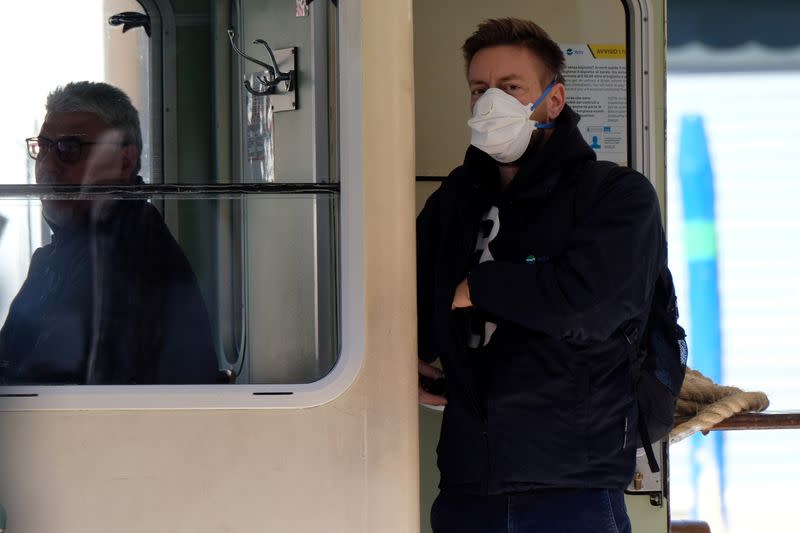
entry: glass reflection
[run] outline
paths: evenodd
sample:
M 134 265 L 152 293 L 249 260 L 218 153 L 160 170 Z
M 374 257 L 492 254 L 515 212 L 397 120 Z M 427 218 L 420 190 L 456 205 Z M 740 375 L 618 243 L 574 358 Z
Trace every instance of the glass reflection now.
M 0 357 L 6 384 L 97 384 L 213 383 L 218 373 L 207 310 L 192 267 L 156 209 L 144 200 L 122 201 L 106 198 L 86 199 L 42 199 L 42 216 L 52 232 L 52 241 L 34 251 L 25 280 L 12 302 L 0 333 Z M 29 156 L 35 160 L 35 177 L 38 184 L 67 185 L 140 185 L 142 139 L 137 111 L 123 91 L 105 83 L 77 82 L 56 89 L 47 98 L 45 120 L 37 137 L 27 139 Z
M 66 229 L 45 221 L 41 215 L 42 200 L 35 196 L 0 197 L 0 216 L 8 219 L 0 243 L 0 371 L 7 384 L 210 383 L 218 376 L 242 384 L 309 383 L 324 377 L 333 367 L 339 354 L 337 221 L 338 195 L 329 193 L 255 194 L 205 192 L 200 194 L 150 193 L 147 185 L 132 199 L 121 199 L 117 193 L 82 192 L 46 193 L 43 201 L 93 205 L 88 212 L 97 213 Z M 67 212 L 80 212 L 83 208 L 65 208 Z
M 7 318 L 0 331 L 0 360 L 5 361 L 5 380 L 7 384 L 108 384 L 213 383 L 217 377 L 217 365 L 208 315 L 196 278 L 186 257 L 170 233 L 157 210 L 145 201 L 114 201 L 70 200 L 58 200 L 58 209 L 73 216 L 78 212 L 87 215 L 60 226 L 48 220 L 52 231 L 52 241 L 34 252 L 25 281 L 11 303 Z

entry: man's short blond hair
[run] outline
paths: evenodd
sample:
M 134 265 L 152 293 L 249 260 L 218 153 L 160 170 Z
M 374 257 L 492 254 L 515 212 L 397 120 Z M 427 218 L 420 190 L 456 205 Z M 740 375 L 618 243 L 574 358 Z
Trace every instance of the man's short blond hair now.
M 481 49 L 501 45 L 517 45 L 528 49 L 543 62 L 547 70 L 545 84 L 549 84 L 553 79 L 563 84 L 563 72 L 565 64 L 564 54 L 558 44 L 552 40 L 545 30 L 531 21 L 514 18 L 502 18 L 498 19 L 488 19 L 482 22 L 471 36 L 465 42 L 462 47 L 467 71 L 475 54 Z

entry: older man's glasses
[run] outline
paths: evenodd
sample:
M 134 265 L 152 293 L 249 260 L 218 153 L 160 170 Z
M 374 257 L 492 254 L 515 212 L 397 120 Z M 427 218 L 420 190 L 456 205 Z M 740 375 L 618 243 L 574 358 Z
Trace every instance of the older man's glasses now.
M 121 145 L 124 143 L 114 142 L 95 142 L 83 141 L 76 137 L 65 137 L 53 140 L 41 136 L 26 139 L 28 154 L 33 160 L 42 161 L 47 157 L 51 150 L 55 150 L 55 154 L 61 162 L 68 164 L 73 164 L 80 160 L 82 152 L 84 146 L 90 145 L 107 144 Z

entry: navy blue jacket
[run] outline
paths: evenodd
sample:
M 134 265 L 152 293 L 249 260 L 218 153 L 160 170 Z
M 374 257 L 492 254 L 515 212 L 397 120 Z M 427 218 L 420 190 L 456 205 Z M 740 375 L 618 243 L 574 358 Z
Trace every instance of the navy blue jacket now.
M 155 208 L 144 201 L 115 201 L 101 220 L 87 221 L 68 229 L 53 226 L 53 241 L 33 253 L 27 277 L 10 307 L 8 316 L 0 331 L 0 361 L 5 361 L 5 383 L 10 384 L 146 384 L 215 383 L 218 367 L 206 307 L 190 264 Z
M 633 170 L 595 161 L 595 155 L 577 129 L 578 116 L 566 106 L 549 141 L 523 160 L 519 172 L 505 191 L 500 191 L 497 164 L 484 153 L 470 146 L 463 165 L 454 170 L 430 198 L 417 220 L 419 357 L 427 361 L 440 357 L 449 386 L 438 451 L 442 489 L 475 494 L 493 494 L 559 487 L 623 488 L 630 482 L 634 465 L 636 421 L 627 347 L 621 327 L 630 321 L 643 322 L 646 318 L 656 277 L 665 259 L 666 248 L 656 193 L 648 180 Z M 489 247 L 495 260 L 476 265 L 473 258 L 479 221 L 491 204 L 499 207 L 500 231 Z M 497 323 L 497 328 L 486 347 L 475 349 L 466 348 L 467 333 L 476 317 Z M 456 285 L 467 277 L 474 308 L 450 311 Z

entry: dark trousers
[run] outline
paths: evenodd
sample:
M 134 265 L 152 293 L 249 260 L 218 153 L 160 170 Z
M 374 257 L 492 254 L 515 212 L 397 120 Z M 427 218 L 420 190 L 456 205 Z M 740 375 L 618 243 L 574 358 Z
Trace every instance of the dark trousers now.
M 555 489 L 512 495 L 478 496 L 440 493 L 430 510 L 433 533 L 631 533 L 631 525 L 628 518 L 622 491 L 601 489 Z

